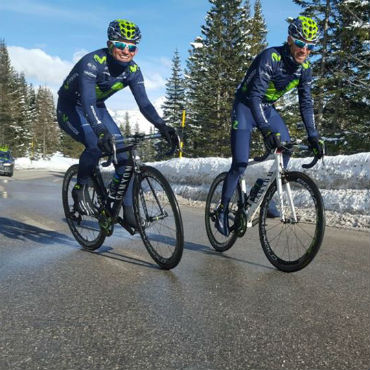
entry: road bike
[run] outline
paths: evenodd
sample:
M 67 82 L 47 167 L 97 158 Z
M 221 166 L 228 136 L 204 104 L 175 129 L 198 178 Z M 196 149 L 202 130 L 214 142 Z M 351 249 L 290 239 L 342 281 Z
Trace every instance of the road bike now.
M 310 149 L 299 141 L 284 143 L 272 152 L 266 151 L 262 157 L 258 157 L 249 162 L 259 162 L 273 158 L 274 162 L 263 179 L 258 179 L 250 194 L 247 194 L 245 179 L 240 179 L 229 205 L 229 216 L 230 234 L 226 237 L 217 231 L 215 226 L 216 212 L 220 202 L 223 184 L 228 172 L 220 173 L 212 183 L 206 200 L 205 219 L 206 230 L 210 242 L 216 251 L 223 252 L 231 248 L 238 237 L 243 237 L 248 228 L 259 225 L 259 235 L 262 248 L 270 263 L 280 270 L 290 272 L 301 270 L 311 262 L 317 253 L 322 243 L 325 230 L 325 214 L 323 200 L 319 189 L 315 183 L 307 174 L 297 171 L 287 171 L 283 165 L 283 153 Z M 270 207 L 275 207 L 280 217 L 272 218 L 267 218 Z M 304 168 L 312 168 L 317 162 L 319 158 L 315 157 L 310 163 L 301 165 Z
M 120 225 L 132 235 L 139 233 L 149 254 L 161 269 L 173 269 L 180 261 L 183 253 L 184 241 L 183 223 L 178 203 L 170 185 L 161 172 L 154 168 L 143 164 L 137 156 L 137 146 L 145 140 L 161 138 L 161 134 L 136 134 L 124 139 L 125 146 L 117 150 L 114 142 L 113 153 L 103 153 L 102 158 L 108 156 L 108 160 L 98 165 L 89 179 L 88 190 L 95 212 L 91 215 L 83 215 L 76 210 L 72 196 L 72 190 L 77 181 L 78 164 L 72 165 L 67 171 L 64 177 L 62 192 L 63 206 L 68 225 L 74 237 L 83 248 L 90 251 L 98 249 L 103 243 L 106 237 L 112 235 L 116 224 Z M 118 187 L 116 199 L 112 202 L 108 199 L 108 191 L 103 179 L 101 168 L 109 166 L 114 160 L 117 164 L 116 154 L 122 152 L 129 152 L 129 164 L 125 168 L 125 172 Z M 124 196 L 131 179 L 133 183 L 133 207 L 136 224 L 135 226 L 130 225 L 125 218 L 123 207 Z M 172 143 L 172 148 L 168 155 L 174 152 L 178 143 Z

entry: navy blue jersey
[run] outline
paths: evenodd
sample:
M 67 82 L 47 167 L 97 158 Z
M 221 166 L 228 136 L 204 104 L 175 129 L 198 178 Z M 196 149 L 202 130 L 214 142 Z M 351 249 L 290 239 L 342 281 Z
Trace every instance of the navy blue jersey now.
M 65 80 L 58 93 L 61 99 L 65 99 L 82 107 L 87 120 L 95 132 L 99 132 L 99 127 L 102 123 L 99 118 L 96 108 L 104 106 L 104 101 L 118 91 L 129 85 L 132 92 L 141 112 L 147 120 L 157 127 L 164 123 L 149 100 L 146 93 L 142 74 L 137 64 L 133 61 L 126 63 L 117 62 L 110 54 L 107 48 L 103 48 L 92 52 L 84 56 L 73 68 Z
M 297 64 L 291 55 L 288 44 L 284 44 L 283 46 L 267 48 L 255 58 L 238 88 L 236 94 L 237 99 L 248 106 L 251 110 L 254 118 L 259 128 L 268 128 L 268 122 L 265 116 L 263 107 L 274 103 L 282 96 L 289 91 L 296 87 L 298 88 L 299 105 L 302 118 L 309 136 L 318 136 L 315 124 L 313 110 L 313 103 L 311 95 L 311 86 L 312 74 L 309 62 L 307 61 L 302 64 Z

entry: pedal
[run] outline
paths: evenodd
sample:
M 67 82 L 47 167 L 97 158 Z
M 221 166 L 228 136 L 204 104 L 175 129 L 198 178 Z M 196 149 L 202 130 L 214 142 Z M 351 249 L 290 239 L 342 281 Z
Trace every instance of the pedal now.
M 74 211 L 72 211 L 67 215 L 67 219 L 68 218 L 74 222 L 76 222 L 79 226 L 82 220 L 82 218 L 80 214 L 81 213 L 77 213 L 79 212 L 72 210 Z

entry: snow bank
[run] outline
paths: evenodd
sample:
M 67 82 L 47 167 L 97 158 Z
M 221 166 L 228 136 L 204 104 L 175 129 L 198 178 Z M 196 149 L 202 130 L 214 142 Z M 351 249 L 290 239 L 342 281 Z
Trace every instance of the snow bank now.
M 313 169 L 306 170 L 301 167 L 302 164 L 310 162 L 313 158 L 292 158 L 288 165 L 289 170 L 297 170 L 305 172 L 316 181 L 320 188 L 325 189 L 370 189 L 370 153 L 360 153 L 348 156 L 341 155 L 337 156 L 329 156 L 325 157 L 324 165 L 321 160 Z M 231 163 L 231 159 L 229 159 L 211 157 L 207 158 L 187 159 L 189 158 L 173 159 L 169 161 L 150 163 L 157 168 L 173 183 L 191 185 L 210 185 L 213 180 L 219 173 L 229 170 Z M 270 160 L 262 163 L 250 163 L 245 173 L 245 177 L 247 184 L 253 184 L 257 178 L 264 177 L 274 161 Z
M 321 190 L 327 212 L 327 218 L 332 225 L 360 227 L 370 228 L 370 152 L 351 155 L 326 156 L 323 164 L 321 160 L 313 169 L 305 170 L 300 165 L 310 162 L 312 158 L 292 158 L 289 164 L 289 169 L 303 171 L 315 180 Z M 188 200 L 189 204 L 194 204 L 198 201 L 205 201 L 210 185 L 215 177 L 220 173 L 230 169 L 231 159 L 210 157 L 193 159 L 185 158 L 158 162 L 148 163 L 161 171 L 170 182 L 176 194 L 182 199 Z M 27 158 L 18 158 L 15 162 L 15 170 L 40 169 L 55 171 L 64 171 L 79 160 L 63 157 L 59 152 L 47 160 L 32 161 Z M 274 161 L 266 161 L 262 163 L 250 163 L 245 173 L 248 190 L 258 177 L 264 177 Z

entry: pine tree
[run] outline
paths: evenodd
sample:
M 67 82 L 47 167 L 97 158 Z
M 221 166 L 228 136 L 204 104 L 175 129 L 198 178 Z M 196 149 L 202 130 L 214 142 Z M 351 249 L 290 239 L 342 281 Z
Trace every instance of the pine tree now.
M 60 149 L 64 156 L 70 157 L 73 158 L 79 158 L 84 149 L 84 145 L 73 139 L 72 137 L 62 130 L 61 129 L 60 136 Z
M 32 140 L 31 123 L 31 112 L 29 111 L 28 98 L 28 87 L 23 73 L 19 75 L 14 73 L 11 84 L 11 104 L 9 108 L 10 116 L 11 116 L 8 129 L 9 131 L 10 137 L 8 142 L 12 149 L 14 156 L 24 156 L 29 153 L 30 145 Z
M 180 59 L 178 50 L 176 48 L 172 61 L 171 74 L 170 78 L 166 81 L 166 89 L 165 100 L 162 106 L 163 112 L 163 118 L 168 125 L 175 127 L 179 127 L 181 123 L 182 113 L 184 109 L 185 105 L 185 95 L 184 80 L 182 76 Z
M 134 132 L 135 134 L 140 133 L 140 130 L 139 125 L 136 121 L 134 128 Z
M 163 118 L 167 125 L 174 127 L 178 130 L 181 126 L 182 116 L 185 105 L 185 86 L 184 79 L 182 76 L 180 59 L 178 51 L 176 48 L 172 61 L 171 74 L 166 83 L 166 87 L 165 100 L 162 106 L 163 112 Z M 165 152 L 168 151 L 168 144 L 162 141 L 161 141 L 156 145 L 157 157 L 162 157 Z
M 262 12 L 262 6 L 260 0 L 256 0 L 254 7 L 254 14 L 251 20 L 251 36 L 250 45 L 251 43 L 250 52 L 254 57 L 267 47 L 266 37 L 267 31 L 266 24 Z
M 36 93 L 31 83 L 27 88 L 27 125 L 29 132 L 29 139 L 27 152 L 30 157 L 34 157 L 34 148 L 33 143 L 34 137 L 33 133 L 34 121 L 35 123 L 37 117 L 36 100 Z
M 4 146 L 9 145 L 9 141 L 11 137 L 9 130 L 9 127 L 11 119 L 10 109 L 11 105 L 11 84 L 14 73 L 10 63 L 10 59 L 8 53 L 5 42 L 4 40 L 0 40 L 0 146 Z
M 185 72 L 186 96 L 187 115 L 186 130 L 187 135 L 184 139 L 185 147 L 187 148 L 186 153 L 187 156 L 197 156 L 200 143 L 199 137 L 201 132 L 202 122 L 207 122 L 208 117 L 207 106 L 207 95 L 209 94 L 206 83 L 206 47 L 203 38 L 198 36 L 191 45 L 193 50 L 189 51 L 190 55 L 187 61 L 187 68 Z
M 124 137 L 132 135 L 131 134 L 131 130 L 129 117 L 129 113 L 127 111 L 125 114 L 124 120 L 123 135 Z
M 45 158 L 49 155 L 57 151 L 59 144 L 60 133 L 57 125 L 55 113 L 55 108 L 52 93 L 47 87 L 39 87 L 36 97 L 36 110 L 37 114 L 33 129 L 33 137 L 34 145 L 36 149 L 35 152 Z
M 248 61 L 250 45 L 246 42 L 249 36 L 250 30 L 247 20 L 248 6 L 242 8 L 242 0 L 209 0 L 212 6 L 206 17 L 206 24 L 201 28 L 202 36 L 195 39 L 187 64 L 186 76 L 187 84 L 188 124 L 192 143 L 185 143 L 188 154 L 191 149 L 194 156 L 214 155 L 230 156 L 230 150 L 229 140 L 230 134 L 230 116 L 236 88 L 246 71 L 246 65 Z
M 369 126 L 370 106 L 368 96 L 370 63 L 369 58 L 369 8 L 367 3 L 360 0 L 347 0 L 343 1 L 329 0 L 317 0 L 309 1 L 293 0 L 304 8 L 303 14 L 314 18 L 318 23 L 322 31 L 322 37 L 317 49 L 317 58 L 313 63 L 315 78 L 313 85 L 313 94 L 315 101 L 315 109 L 318 126 L 322 135 L 339 139 L 330 146 L 328 151 L 332 154 L 343 153 L 351 153 L 361 150 L 370 150 Z
M 158 154 L 156 144 L 153 140 L 145 140 L 141 145 L 139 149 L 139 155 L 142 159 L 143 161 L 148 162 L 156 160 L 158 158 Z M 149 135 L 154 133 L 154 127 L 150 127 Z M 161 156 L 160 159 L 164 159 Z

